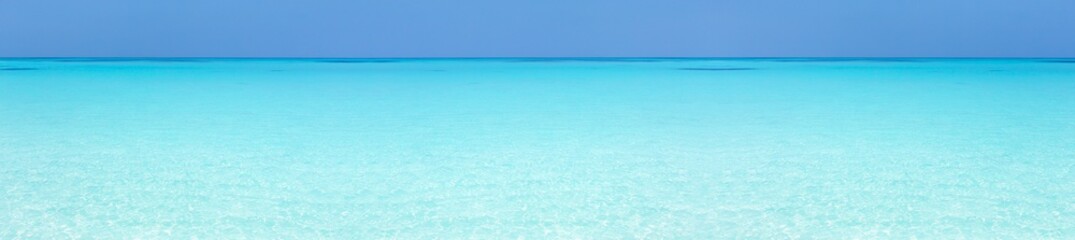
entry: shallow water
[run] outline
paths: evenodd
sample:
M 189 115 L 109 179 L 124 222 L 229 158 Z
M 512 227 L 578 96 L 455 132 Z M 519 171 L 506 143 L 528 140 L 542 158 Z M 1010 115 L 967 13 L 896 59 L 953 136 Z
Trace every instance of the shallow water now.
M 0 238 L 53 239 L 75 237 L 124 238 L 407 238 L 822 238 L 1075 238 L 1075 65 L 1059 59 L 290 59 L 0 59 Z

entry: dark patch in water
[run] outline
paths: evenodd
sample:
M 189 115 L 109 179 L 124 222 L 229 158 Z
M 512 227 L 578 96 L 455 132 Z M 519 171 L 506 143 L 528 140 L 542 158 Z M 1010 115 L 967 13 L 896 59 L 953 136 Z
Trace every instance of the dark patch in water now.
M 771 61 L 782 62 L 922 62 L 926 60 L 921 59 L 895 58 L 787 58 L 785 59 L 771 59 Z
M 7 67 L 3 68 L 0 68 L 0 71 L 24 71 L 39 70 L 38 68 L 34 68 L 18 67 Z
M 399 60 L 381 59 L 326 59 L 322 60 L 315 60 L 316 62 L 329 63 L 390 63 L 399 62 Z
M 679 68 L 676 70 L 697 71 L 738 71 L 753 70 L 757 70 L 757 68 Z
M 1051 63 L 1075 63 L 1075 59 L 1053 59 L 1051 60 L 1044 60 L 1040 62 Z

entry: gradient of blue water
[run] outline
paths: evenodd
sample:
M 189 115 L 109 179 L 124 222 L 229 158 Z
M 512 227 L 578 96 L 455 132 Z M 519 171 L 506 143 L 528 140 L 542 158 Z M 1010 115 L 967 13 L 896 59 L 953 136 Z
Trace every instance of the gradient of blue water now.
M 430 60 L 250 59 L 0 59 L 0 196 L 0 238 L 55 239 L 73 237 L 130 238 L 484 238 L 960 238 L 1075 238 L 1075 63 L 1053 59 L 449 59 Z

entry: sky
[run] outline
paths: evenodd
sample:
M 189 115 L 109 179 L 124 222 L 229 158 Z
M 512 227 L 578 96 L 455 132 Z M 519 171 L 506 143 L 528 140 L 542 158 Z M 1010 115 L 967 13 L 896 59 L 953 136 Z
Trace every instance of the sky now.
M 0 57 L 1075 57 L 1075 1 L 1071 0 L 181 0 L 0 0 Z

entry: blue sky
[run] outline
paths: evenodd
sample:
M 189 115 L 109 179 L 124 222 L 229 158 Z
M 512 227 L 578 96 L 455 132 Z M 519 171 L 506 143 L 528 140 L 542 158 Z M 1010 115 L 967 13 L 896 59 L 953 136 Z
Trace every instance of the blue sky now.
M 249 57 L 603 57 L 630 56 L 675 57 L 778 57 L 783 56 L 910 57 L 1075 57 L 1075 0 L 647 0 L 259 0 L 0 0 L 0 56 Z

